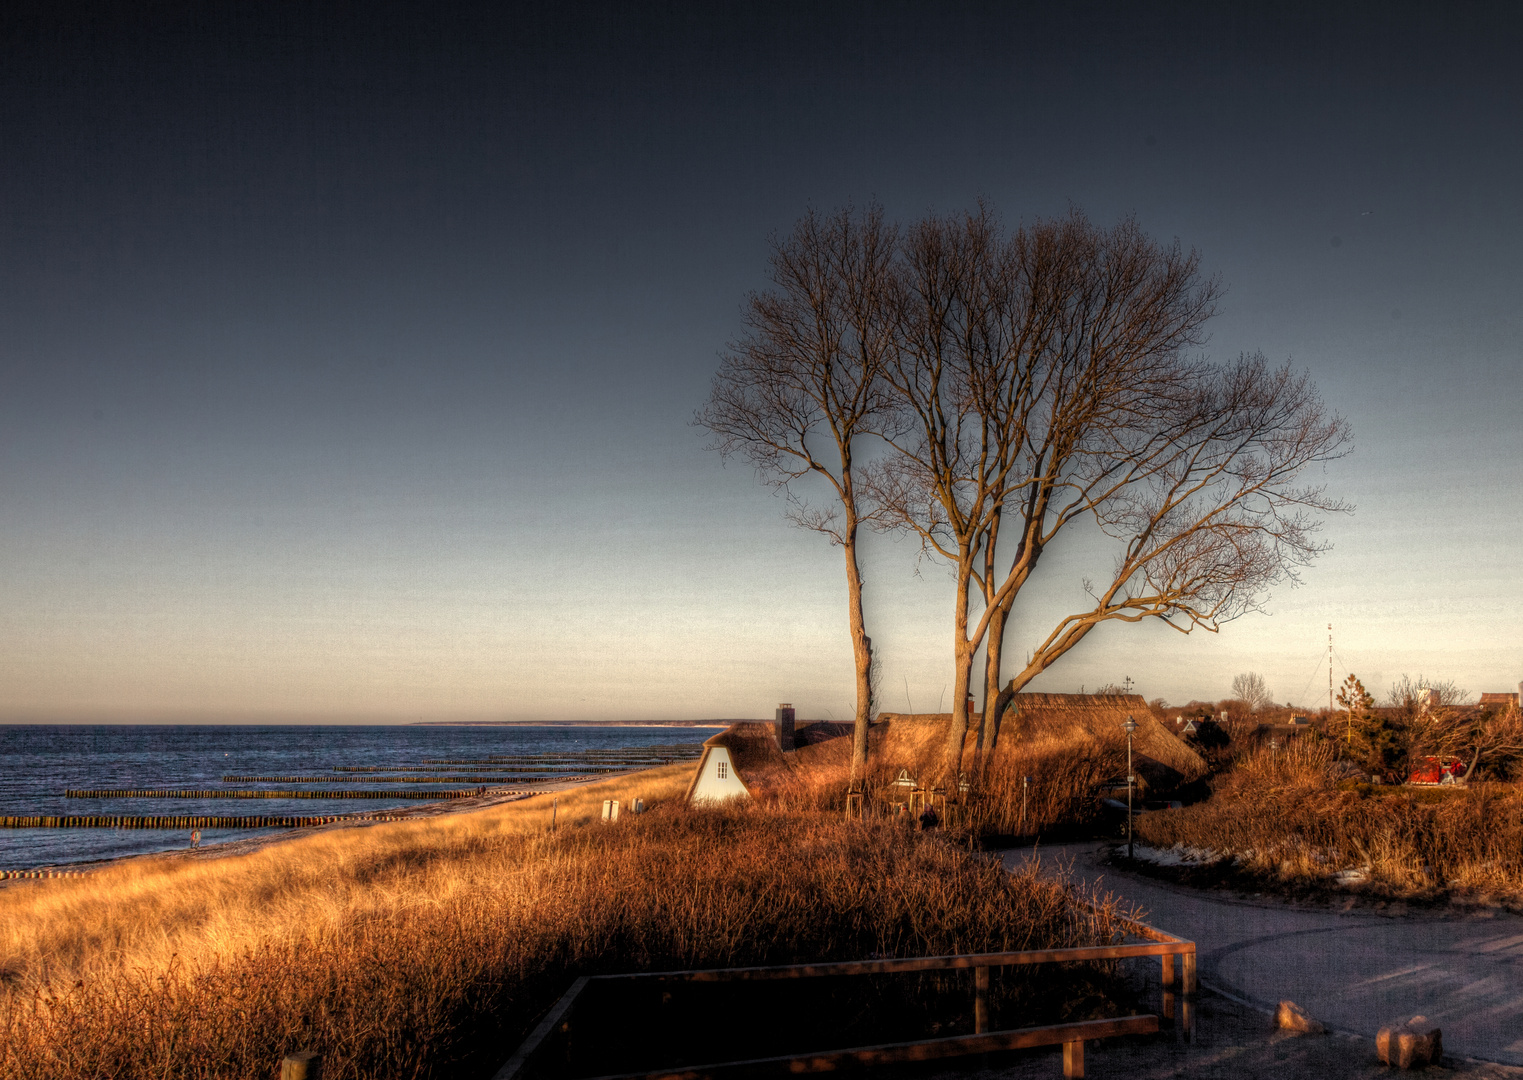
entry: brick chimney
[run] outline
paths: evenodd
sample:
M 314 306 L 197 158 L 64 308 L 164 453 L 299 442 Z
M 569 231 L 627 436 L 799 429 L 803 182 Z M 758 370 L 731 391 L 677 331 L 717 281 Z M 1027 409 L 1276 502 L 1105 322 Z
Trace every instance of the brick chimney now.
M 775 715 L 775 726 L 778 744 L 781 751 L 785 753 L 792 752 L 795 748 L 795 711 L 793 706 L 787 703 L 783 703 L 778 706 Z

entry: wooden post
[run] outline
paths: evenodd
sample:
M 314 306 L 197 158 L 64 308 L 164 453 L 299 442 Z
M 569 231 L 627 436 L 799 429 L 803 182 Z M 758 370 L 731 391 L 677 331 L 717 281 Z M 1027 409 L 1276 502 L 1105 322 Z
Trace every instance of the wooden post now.
M 1063 1043 L 1063 1060 L 1065 1080 L 1084 1077 L 1084 1043 L 1081 1039 Z
M 320 1054 L 314 1051 L 306 1050 L 286 1055 L 281 1062 L 281 1080 L 321 1080 L 321 1071 L 322 1059 Z
M 1161 984 L 1167 990 L 1172 988 L 1174 981 L 1174 955 L 1166 953 L 1160 956 L 1161 964 Z
M 989 1031 L 988 997 L 990 978 L 988 966 L 975 967 L 974 1029 L 976 1034 L 981 1034 Z
M 1191 950 L 1183 954 L 1183 993 L 1187 995 L 1194 995 L 1198 991 L 1197 968 L 1196 963 L 1197 959 L 1196 952 L 1192 944 Z

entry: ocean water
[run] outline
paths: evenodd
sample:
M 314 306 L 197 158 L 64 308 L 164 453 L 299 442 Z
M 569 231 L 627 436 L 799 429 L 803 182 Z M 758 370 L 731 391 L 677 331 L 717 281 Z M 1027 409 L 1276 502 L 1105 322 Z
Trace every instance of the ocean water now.
M 0 815 L 318 815 L 370 812 L 424 805 L 412 799 L 257 799 L 65 798 L 66 789 L 216 789 L 333 790 L 337 788 L 420 790 L 472 787 L 469 783 L 371 784 L 369 774 L 331 771 L 340 766 L 421 767 L 425 758 L 474 758 L 514 754 L 566 754 L 563 764 L 575 766 L 578 752 L 632 750 L 674 744 L 695 747 L 718 729 L 707 727 L 420 726 L 0 725 Z M 29 869 L 186 847 L 189 830 L 0 828 L 0 869 Z M 227 774 L 271 776 L 329 776 L 331 781 L 300 783 L 222 782 Z M 278 830 L 202 830 L 202 846 Z M 486 776 L 514 775 L 513 782 L 492 782 L 493 787 L 519 787 L 520 782 L 579 769 L 547 769 L 529 773 L 488 772 Z M 337 784 L 340 778 L 365 779 L 365 783 Z

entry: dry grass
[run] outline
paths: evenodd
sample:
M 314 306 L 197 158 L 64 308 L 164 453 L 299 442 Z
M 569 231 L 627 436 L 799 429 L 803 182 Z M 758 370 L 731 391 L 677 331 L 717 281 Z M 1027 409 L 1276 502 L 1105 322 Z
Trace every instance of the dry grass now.
M 1288 885 L 1340 886 L 1385 897 L 1408 899 L 1468 899 L 1517 905 L 1523 902 L 1523 792 L 1514 784 L 1488 784 L 1459 788 L 1384 787 L 1335 782 L 1328 771 L 1337 754 L 1334 744 L 1299 741 L 1276 755 L 1264 747 L 1246 756 L 1218 780 L 1212 798 L 1194 806 L 1144 815 L 1138 822 L 1138 837 L 1157 847 L 1182 845 L 1234 858 L 1244 871 Z
M 1032 875 L 1011 878 L 994 865 L 933 837 L 880 823 L 863 825 L 766 806 L 690 812 L 674 804 L 692 766 L 681 765 L 585 787 L 560 797 L 559 828 L 551 833 L 547 798 L 475 813 L 316 834 L 242 856 L 211 860 L 138 860 L 87 878 L 32 882 L 0 890 L 0 947 L 7 987 L 0 999 L 0 1077 L 271 1077 L 284 1049 L 321 1047 L 328 1079 L 488 1075 L 575 973 L 1048 946 L 1110 940 L 1116 931 L 1110 909 L 1077 906 L 1069 886 Z M 595 824 L 604 797 L 651 803 L 652 812 L 610 825 Z

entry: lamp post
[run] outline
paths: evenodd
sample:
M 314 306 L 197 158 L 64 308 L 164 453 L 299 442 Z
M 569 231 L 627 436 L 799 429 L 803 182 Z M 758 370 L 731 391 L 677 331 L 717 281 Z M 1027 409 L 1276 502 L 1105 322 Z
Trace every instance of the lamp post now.
M 1277 752 L 1279 744 L 1277 739 L 1271 737 L 1270 744 L 1272 763 L 1272 771 L 1277 771 L 1276 767 L 1277 763 Z
M 1128 856 L 1129 860 L 1133 858 L 1133 790 L 1135 777 L 1133 773 L 1132 754 L 1132 737 L 1138 726 L 1133 717 L 1129 715 L 1122 727 L 1126 731 L 1128 752 L 1127 757 L 1128 766 L 1127 783 L 1127 824 Z

